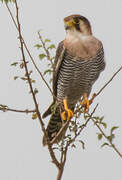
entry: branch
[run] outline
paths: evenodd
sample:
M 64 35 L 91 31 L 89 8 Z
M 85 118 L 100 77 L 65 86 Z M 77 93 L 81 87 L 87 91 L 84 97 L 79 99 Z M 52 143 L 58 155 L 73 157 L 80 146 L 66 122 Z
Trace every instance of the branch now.
M 33 99 L 35 106 L 36 111 L 41 127 L 44 134 L 47 140 L 47 143 L 48 147 L 52 160 L 52 161 L 56 166 L 59 170 L 60 166 L 60 165 L 56 158 L 50 143 L 47 133 L 44 127 L 44 124 L 41 117 L 38 106 L 35 94 L 34 93 L 31 81 L 28 70 L 26 61 L 25 59 L 24 50 L 23 43 L 24 45 L 23 39 L 21 33 L 21 29 L 19 21 L 18 8 L 17 1 L 15 0 L 16 11 L 17 27 L 19 35 L 20 46 L 22 57 L 24 64 L 26 74 L 30 89 Z
M 110 144 L 111 146 L 122 159 L 122 155 L 116 147 L 110 140 L 107 136 L 99 125 L 98 125 L 93 117 L 91 117 L 91 119 L 93 122 L 97 127 L 101 133 L 107 140 Z M 89 113 L 86 114 L 91 115 Z
M 6 112 L 7 111 L 16 112 L 20 113 L 24 113 L 28 114 L 29 113 L 33 113 L 37 111 L 33 110 L 27 110 L 29 109 L 21 110 L 13 109 L 6 107 L 0 107 L 0 111 Z
M 53 96 L 53 93 L 50 87 L 44 78 L 42 74 L 34 61 L 34 60 L 25 42 L 23 37 L 21 35 L 21 38 L 23 42 L 23 44 L 31 60 L 31 61 L 33 64 L 35 68 L 39 74 L 46 85 Z M 10 9 L 7 3 L 5 3 L 6 6 L 10 15 L 10 17 L 11 17 L 14 24 L 17 30 L 19 31 L 17 24 Z
M 107 83 L 95 94 L 95 97 L 99 95 L 106 87 L 107 85 L 108 87 L 108 85 L 114 78 L 122 69 L 122 65 L 113 75 Z
M 47 58 L 51 63 L 53 69 L 54 69 L 54 65 L 51 59 L 50 54 L 47 48 L 46 47 L 44 42 L 40 34 L 40 32 L 38 32 L 38 35 L 40 40 L 42 44 L 42 46 L 46 54 Z

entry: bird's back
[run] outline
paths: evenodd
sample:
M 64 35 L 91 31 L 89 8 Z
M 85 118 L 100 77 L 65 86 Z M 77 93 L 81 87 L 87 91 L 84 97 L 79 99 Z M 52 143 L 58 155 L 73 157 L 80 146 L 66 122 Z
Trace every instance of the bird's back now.
M 69 106 L 71 106 L 75 104 L 80 98 L 83 94 L 83 93 L 87 93 L 89 95 L 91 88 L 93 84 L 97 79 L 100 73 L 104 68 L 105 67 L 104 58 L 104 54 L 102 44 L 99 50 L 94 58 L 86 58 L 86 59 L 74 57 L 67 52 L 69 51 L 65 51 L 62 63 L 60 66 L 57 83 L 57 99 L 61 102 L 66 97 L 68 98 L 68 102 Z

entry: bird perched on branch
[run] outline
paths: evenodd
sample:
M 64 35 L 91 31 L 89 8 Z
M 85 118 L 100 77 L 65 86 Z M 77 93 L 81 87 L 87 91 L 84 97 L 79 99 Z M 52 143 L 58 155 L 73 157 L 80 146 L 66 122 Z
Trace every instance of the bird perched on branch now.
M 73 112 L 76 104 L 83 96 L 83 100 L 81 104 L 85 107 L 85 111 L 87 111 L 91 102 L 88 99 L 92 86 L 99 76 L 101 72 L 105 67 L 103 46 L 100 40 L 93 36 L 90 23 L 87 18 L 80 15 L 72 15 L 65 18 L 64 19 L 65 28 L 66 32 L 66 36 L 64 40 L 60 42 L 57 49 L 56 54 L 54 65 L 53 80 L 53 88 L 54 98 L 53 102 L 47 110 L 43 115 L 43 119 L 44 118 L 51 114 L 51 117 L 46 130 L 49 139 L 51 142 L 59 131 L 62 126 L 63 122 L 70 120 L 73 116 Z M 44 135 L 43 140 L 43 145 L 46 145 L 46 139 Z M 50 110 L 55 104 L 55 111 Z M 64 131 L 59 139 L 61 139 L 65 133 Z

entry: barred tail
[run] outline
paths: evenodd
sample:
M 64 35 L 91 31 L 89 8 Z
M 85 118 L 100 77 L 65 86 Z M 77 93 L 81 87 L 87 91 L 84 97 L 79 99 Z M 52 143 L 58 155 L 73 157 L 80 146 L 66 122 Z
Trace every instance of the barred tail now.
M 52 140 L 59 131 L 62 126 L 62 120 L 60 115 L 60 111 L 58 107 L 57 107 L 54 113 L 52 114 L 46 130 L 50 141 Z M 43 144 L 45 147 L 46 143 L 46 140 L 44 135 L 43 140 Z

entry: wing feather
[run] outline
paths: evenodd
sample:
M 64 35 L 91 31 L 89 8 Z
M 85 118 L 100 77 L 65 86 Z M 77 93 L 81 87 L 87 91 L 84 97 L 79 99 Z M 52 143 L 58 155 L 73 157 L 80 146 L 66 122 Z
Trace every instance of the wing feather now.
M 56 53 L 56 55 L 54 63 L 53 79 L 53 92 L 56 97 L 57 95 L 57 84 L 58 76 L 61 64 L 63 60 L 65 51 L 66 50 L 64 46 L 63 41 L 61 41 L 58 46 Z

